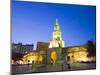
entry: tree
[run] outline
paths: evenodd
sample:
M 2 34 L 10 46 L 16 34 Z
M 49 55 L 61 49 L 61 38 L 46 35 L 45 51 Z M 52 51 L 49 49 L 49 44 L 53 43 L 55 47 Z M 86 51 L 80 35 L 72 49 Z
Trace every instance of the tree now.
M 89 40 L 87 44 L 87 47 L 88 51 L 87 49 L 88 55 L 87 54 L 88 57 L 92 57 L 96 56 L 96 43 L 90 40 Z

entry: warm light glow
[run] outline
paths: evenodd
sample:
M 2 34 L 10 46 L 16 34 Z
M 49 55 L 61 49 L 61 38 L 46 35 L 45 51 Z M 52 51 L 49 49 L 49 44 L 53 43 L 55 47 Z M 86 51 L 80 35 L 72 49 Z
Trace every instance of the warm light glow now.
M 29 64 L 33 64 L 31 63 L 37 64 L 38 63 L 42 63 L 43 59 L 43 56 L 38 53 L 34 52 L 30 52 L 32 53 L 29 53 L 24 56 L 23 55 L 23 59 L 22 57 L 24 63 Z
M 41 64 L 43 60 L 43 57 L 40 55 L 38 59 L 38 60 Z
M 23 64 L 23 61 L 21 60 L 17 61 L 20 63 L 18 64 Z
M 54 30 L 52 40 L 50 42 L 49 48 L 55 48 L 60 47 L 64 47 L 64 41 L 62 39 L 62 34 L 60 30 L 60 26 L 59 25 L 58 20 L 56 20 L 56 25 L 54 26 Z
M 54 65 L 56 62 L 57 56 L 56 51 L 53 51 L 51 54 L 51 59 L 53 60 L 51 60 L 53 63 Z
M 87 54 L 87 49 L 83 47 L 73 47 L 75 48 L 70 48 L 69 51 L 68 56 L 70 57 L 70 61 L 73 62 L 81 62 L 81 61 L 85 62 L 90 60 L 91 59 L 87 57 L 88 53 Z

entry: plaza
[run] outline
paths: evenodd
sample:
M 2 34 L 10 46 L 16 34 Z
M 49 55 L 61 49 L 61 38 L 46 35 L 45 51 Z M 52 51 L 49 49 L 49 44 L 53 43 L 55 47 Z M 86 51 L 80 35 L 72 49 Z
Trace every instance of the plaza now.
M 14 74 L 33 73 L 50 72 L 67 71 L 81 70 L 94 69 L 96 68 L 96 56 L 92 57 L 87 57 L 88 53 L 88 46 L 86 45 L 75 46 L 69 47 L 65 47 L 64 42 L 62 39 L 62 34 L 60 28 L 60 26 L 57 19 L 56 18 L 56 23 L 54 27 L 54 30 L 52 38 L 49 43 L 39 42 L 38 45 L 37 50 L 33 51 L 31 51 L 25 54 L 21 59 L 17 61 L 19 63 L 15 64 L 12 64 L 12 73 Z M 93 48 L 95 48 L 95 43 L 93 43 Z

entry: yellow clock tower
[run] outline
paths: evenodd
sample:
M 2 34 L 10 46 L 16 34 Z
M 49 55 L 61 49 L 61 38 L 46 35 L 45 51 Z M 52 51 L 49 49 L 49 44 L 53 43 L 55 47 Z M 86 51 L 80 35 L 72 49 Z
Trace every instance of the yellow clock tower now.
M 64 46 L 64 41 L 62 39 L 62 35 L 58 21 L 58 19 L 56 19 L 56 25 L 54 26 L 54 30 L 52 40 L 50 41 L 49 48 L 55 48 L 59 47 L 63 48 Z

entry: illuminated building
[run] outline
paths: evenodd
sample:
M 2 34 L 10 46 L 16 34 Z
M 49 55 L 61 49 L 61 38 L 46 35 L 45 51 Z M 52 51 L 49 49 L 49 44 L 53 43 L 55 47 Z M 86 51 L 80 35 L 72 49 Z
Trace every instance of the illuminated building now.
M 37 48 L 36 49 L 41 56 L 42 54 L 43 60 L 42 64 L 43 62 L 45 64 L 47 60 L 46 61 L 48 48 L 49 47 L 49 43 L 47 42 L 37 42 Z
M 56 23 L 54 27 L 53 37 L 52 38 L 49 45 L 49 49 L 47 53 L 47 63 L 50 64 L 56 64 L 60 62 L 61 61 L 62 53 L 62 51 L 61 53 L 63 46 L 64 48 L 64 41 L 62 39 L 62 35 L 59 24 L 57 19 L 56 18 Z
M 40 54 L 38 53 L 40 52 L 34 51 L 29 53 L 28 53 L 25 55 L 24 55 L 22 59 L 24 64 L 33 64 L 31 63 L 36 64 L 41 64 L 43 60 L 43 56 Z
M 31 63 L 36 64 L 63 64 L 61 63 L 65 60 L 68 60 L 65 62 L 71 62 L 69 63 L 78 62 L 85 62 L 94 60 L 95 62 L 95 57 L 87 57 L 88 53 L 87 45 L 75 46 L 69 47 L 65 47 L 64 45 L 64 41 L 62 39 L 62 35 L 59 24 L 57 18 L 56 21 L 56 26 L 55 24 L 54 29 L 53 36 L 50 42 L 49 43 L 43 42 L 37 42 L 37 46 L 36 50 L 33 51 L 33 45 L 24 45 L 20 44 L 16 45 L 13 46 L 14 51 L 21 52 L 23 53 L 28 52 L 23 56 L 22 60 L 17 61 L 21 64 L 23 63 L 24 64 L 33 64 Z
M 80 45 L 82 46 L 77 46 L 67 47 L 63 48 L 62 52 L 63 51 L 64 58 L 66 55 L 68 59 L 68 61 L 73 63 L 74 62 L 84 62 L 91 61 L 91 60 L 88 56 L 87 58 L 88 53 L 87 50 L 87 46 L 85 45 Z
M 56 21 L 56 25 L 54 27 L 53 37 L 52 38 L 49 45 L 49 48 L 53 48 L 56 47 L 54 48 L 60 47 L 64 47 L 64 41 L 62 39 L 62 35 L 59 24 L 57 18 Z

